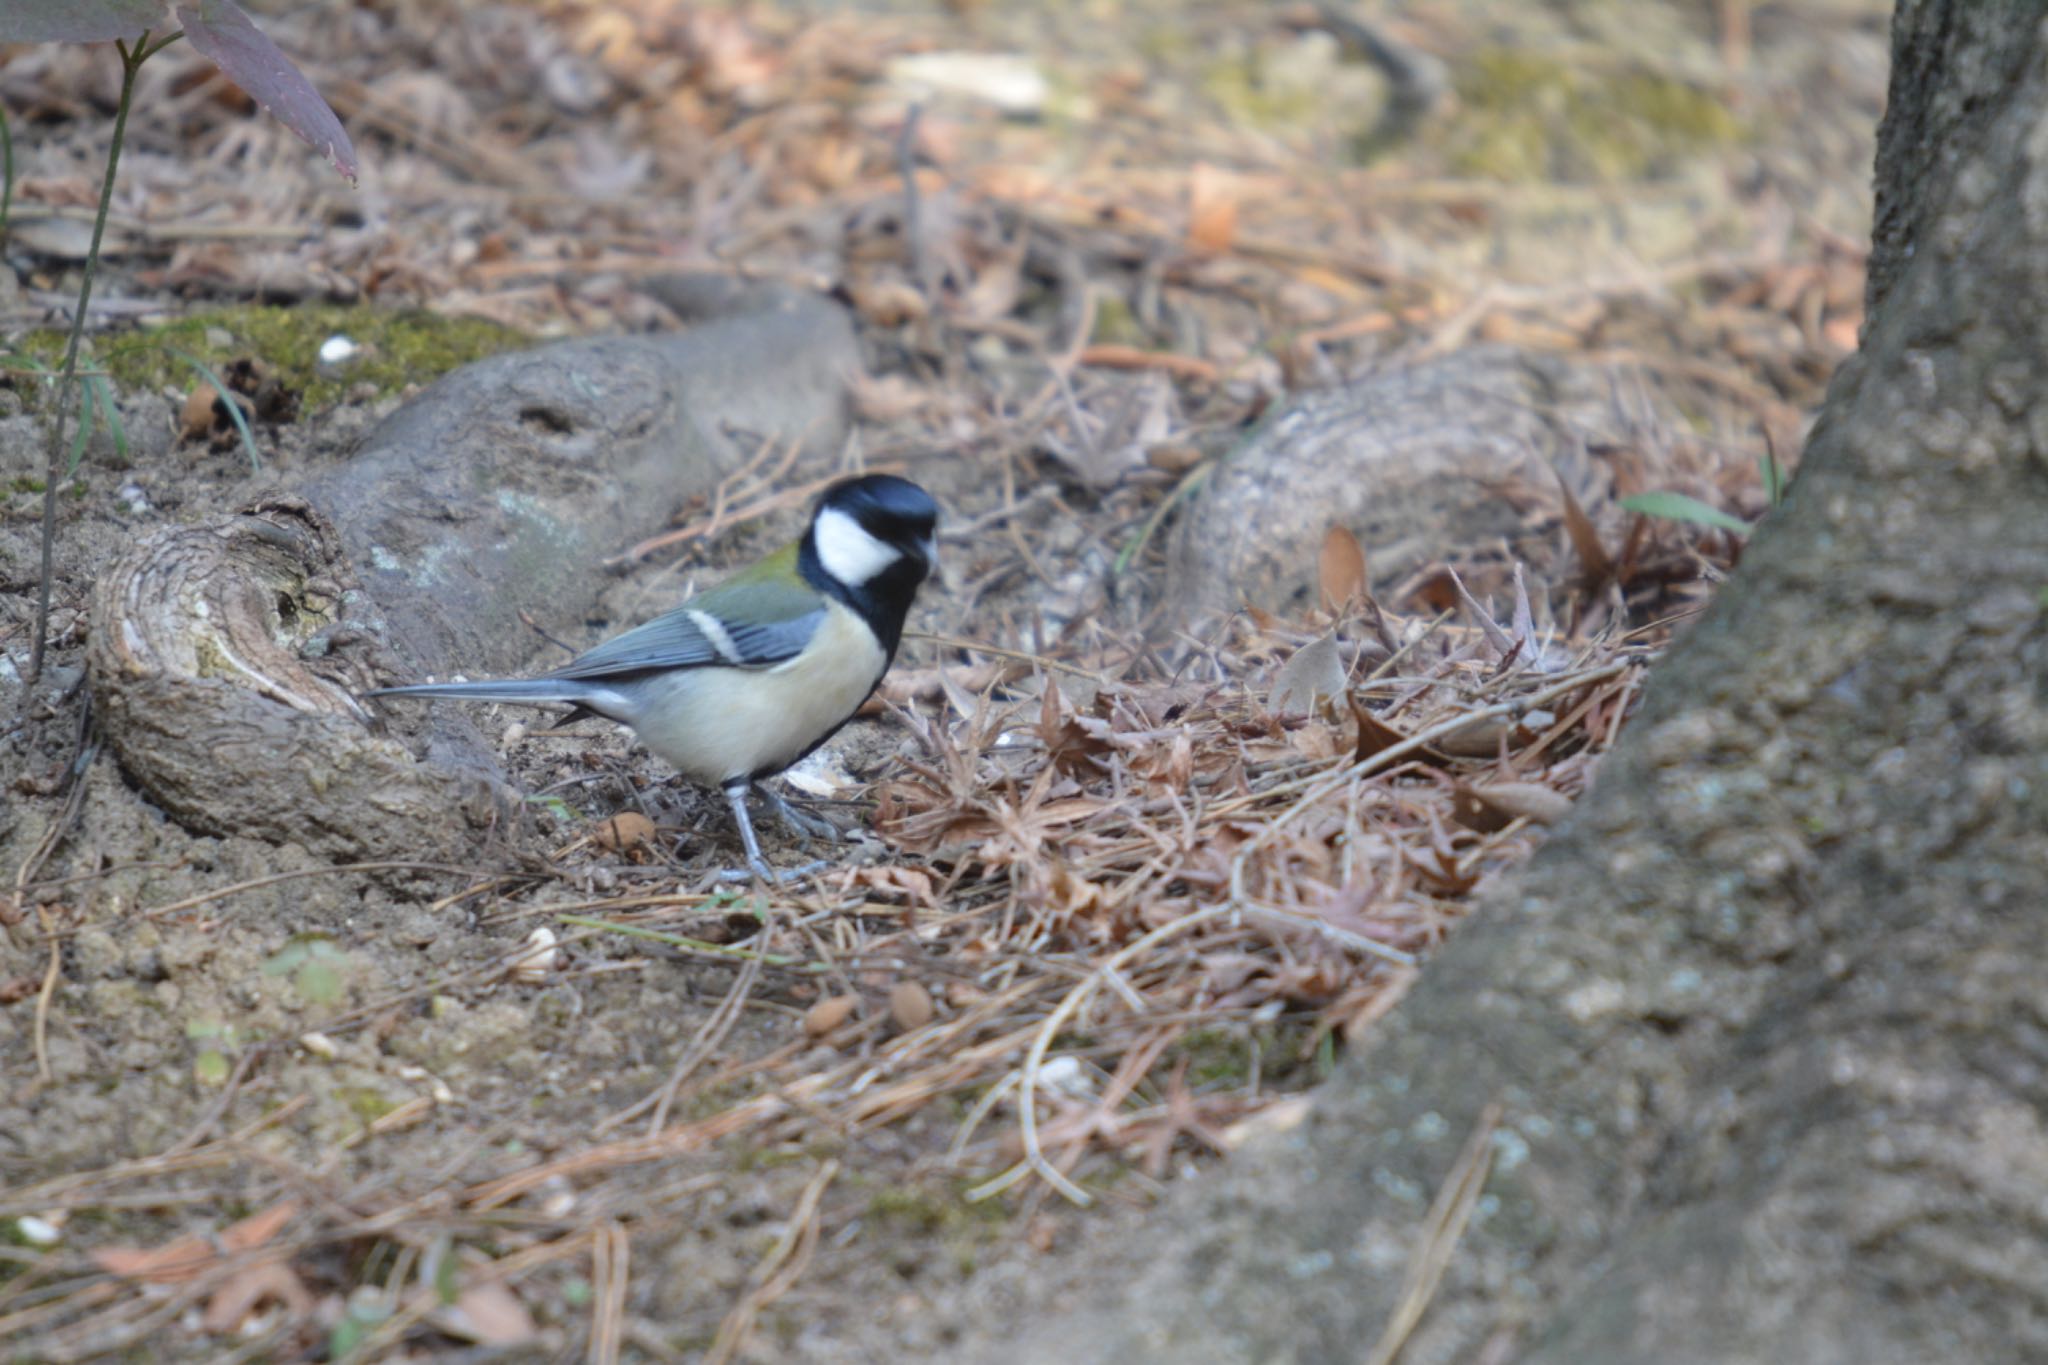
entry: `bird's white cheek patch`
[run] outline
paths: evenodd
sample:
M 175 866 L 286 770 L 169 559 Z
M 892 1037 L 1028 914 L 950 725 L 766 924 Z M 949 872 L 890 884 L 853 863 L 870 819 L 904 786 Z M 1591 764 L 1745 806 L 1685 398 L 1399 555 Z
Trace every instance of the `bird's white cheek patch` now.
M 814 529 L 815 542 L 820 562 L 826 573 L 838 581 L 854 587 L 865 584 L 891 566 L 900 556 L 898 551 L 867 532 L 854 517 L 835 508 L 827 508 L 818 515 Z

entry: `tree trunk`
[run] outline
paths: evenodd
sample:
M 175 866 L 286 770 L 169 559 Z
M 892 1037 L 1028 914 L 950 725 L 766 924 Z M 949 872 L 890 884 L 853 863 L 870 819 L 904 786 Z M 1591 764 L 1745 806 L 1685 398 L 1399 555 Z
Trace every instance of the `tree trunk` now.
M 2048 1009 L 2040 982 L 2040 902 L 2048 883 L 2048 307 L 2048 25 L 2034 0 L 1903 0 L 1895 20 L 1891 106 L 1880 135 L 1877 231 L 1864 350 L 1839 373 L 1788 505 L 1769 520 L 1714 608 L 1660 669 L 1641 714 L 1572 822 L 1431 966 L 1408 1002 L 1322 1096 L 1312 1119 L 1181 1198 L 1089 1278 L 1114 1290 L 991 1354 L 1004 1360 L 1351 1361 L 1369 1359 L 1405 1300 L 1428 1300 L 1399 1360 L 1584 1362 L 2017 1360 L 2048 1358 Z M 1431 1202 L 1448 1181 L 1466 1135 L 1498 1116 L 1470 1222 L 1440 1220 L 1439 1246 L 1455 1243 L 1440 1285 L 1412 1279 Z

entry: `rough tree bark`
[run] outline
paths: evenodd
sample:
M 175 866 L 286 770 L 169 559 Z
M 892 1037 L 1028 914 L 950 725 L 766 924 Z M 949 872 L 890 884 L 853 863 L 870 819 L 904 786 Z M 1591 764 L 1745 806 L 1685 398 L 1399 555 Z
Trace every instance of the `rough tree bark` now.
M 1005 1360 L 1354 1361 L 1368 1358 L 1398 1309 L 1428 1209 L 1467 1135 L 1497 1103 L 1490 1176 L 1401 1362 L 1982 1361 L 2048 1358 L 2048 1008 L 2041 990 L 2041 897 L 2048 884 L 2048 312 L 2048 26 L 2037 0 L 1901 0 L 1890 108 L 1880 135 L 1878 217 L 1866 344 L 1838 376 L 1788 505 L 1762 530 L 1719 602 L 1660 670 L 1640 716 L 1574 820 L 1436 961 L 1380 1038 L 1327 1089 L 1312 1120 L 1181 1199 L 1090 1276 L 1100 1297 L 989 1354 Z

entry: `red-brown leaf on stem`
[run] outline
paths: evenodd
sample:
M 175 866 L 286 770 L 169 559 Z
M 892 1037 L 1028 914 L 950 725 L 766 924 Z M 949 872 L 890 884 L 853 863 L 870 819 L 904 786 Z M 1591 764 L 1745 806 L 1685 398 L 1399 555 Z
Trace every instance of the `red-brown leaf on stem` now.
M 215 63 L 231 81 L 243 89 L 290 130 L 321 152 L 351 184 L 357 179 L 358 166 L 352 145 L 335 114 L 304 75 L 232 0 L 195 0 L 175 6 L 175 13 L 194 49 Z

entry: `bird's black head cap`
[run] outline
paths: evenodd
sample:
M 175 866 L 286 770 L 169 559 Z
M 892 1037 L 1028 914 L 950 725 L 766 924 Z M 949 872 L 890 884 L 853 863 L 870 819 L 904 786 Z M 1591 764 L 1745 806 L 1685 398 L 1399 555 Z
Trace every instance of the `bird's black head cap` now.
M 935 566 L 937 503 L 915 482 L 892 475 L 871 474 L 835 483 L 819 499 L 799 554 L 799 568 L 808 582 L 859 612 L 893 656 L 907 613 L 918 588 Z
M 920 541 L 934 532 L 939 509 L 930 495 L 918 484 L 895 475 L 873 474 L 846 480 L 830 487 L 820 498 L 818 509 L 834 508 L 852 515 L 871 534 L 887 543 L 895 543 L 906 536 Z

